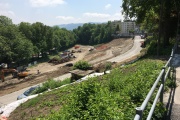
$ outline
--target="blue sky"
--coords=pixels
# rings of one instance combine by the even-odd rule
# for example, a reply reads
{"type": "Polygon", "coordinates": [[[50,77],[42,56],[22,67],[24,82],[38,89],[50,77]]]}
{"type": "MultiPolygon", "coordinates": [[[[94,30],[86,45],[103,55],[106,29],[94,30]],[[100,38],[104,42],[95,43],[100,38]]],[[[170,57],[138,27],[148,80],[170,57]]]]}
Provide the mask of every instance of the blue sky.
{"type": "Polygon", "coordinates": [[[0,15],[4,15],[12,19],[13,23],[17,24],[21,22],[27,22],[32,23],[37,22],[41,22],[45,24],[50,26],[55,25],[72,23],[76,23],[97,22],[106,22],[110,20],[112,21],[115,20],[123,20],[123,17],[121,13],[123,8],[119,7],[122,5],[122,0],[0,0],[0,15]]]}

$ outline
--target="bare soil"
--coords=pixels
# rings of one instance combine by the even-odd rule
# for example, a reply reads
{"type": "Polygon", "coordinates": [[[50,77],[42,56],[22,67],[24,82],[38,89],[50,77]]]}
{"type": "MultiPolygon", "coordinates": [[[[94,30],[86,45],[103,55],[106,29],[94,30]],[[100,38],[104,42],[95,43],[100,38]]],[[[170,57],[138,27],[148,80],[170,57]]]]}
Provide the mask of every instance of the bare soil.
{"type": "Polygon", "coordinates": [[[46,62],[37,64],[36,66],[28,68],[27,71],[28,71],[30,75],[28,77],[24,78],[18,80],[17,78],[13,78],[9,75],[10,76],[5,77],[5,82],[0,82],[0,96],[14,92],[24,88],[27,87],[41,83],[47,81],[48,78],[54,78],[69,72],[73,68],[64,66],[68,63],[74,63],[80,60],[84,60],[89,61],[92,65],[96,63],[100,63],[106,60],[116,56],[122,54],[130,49],[133,45],[133,40],[131,39],[126,39],[120,38],[122,39],[115,39],[108,43],[99,45],[99,46],[96,47],[90,46],[77,45],[80,47],[75,49],[75,47],[69,49],[70,51],[74,50],[75,51],[74,56],[76,56],[76,58],[71,61],[64,63],[56,65],[46,62]],[[90,48],[94,48],[94,50],[90,51],[89,52],[90,48]],[[37,74],[38,69],[40,72],[40,74],[37,74]],[[80,51],[82,52],[77,52],[80,51]]]}

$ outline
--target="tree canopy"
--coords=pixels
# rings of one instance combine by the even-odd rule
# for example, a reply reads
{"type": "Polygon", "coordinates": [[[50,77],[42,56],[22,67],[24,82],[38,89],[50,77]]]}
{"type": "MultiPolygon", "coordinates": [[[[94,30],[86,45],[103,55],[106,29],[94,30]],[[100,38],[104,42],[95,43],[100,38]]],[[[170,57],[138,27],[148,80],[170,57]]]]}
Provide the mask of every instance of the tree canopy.
{"type": "Polygon", "coordinates": [[[111,35],[115,30],[114,31],[111,27],[111,22],[106,23],[108,24],[93,24],[87,23],[82,26],[83,27],[78,27],[78,28],[73,30],[74,34],[75,33],[77,37],[77,42],[83,44],[89,44],[94,45],[92,44],[97,44],[110,41],[111,39],[112,41],[112,37],[111,35]]]}
{"type": "Polygon", "coordinates": [[[53,26],[53,27],[42,24],[44,23],[38,22],[34,23],[22,22],[21,23],[17,25],[13,24],[11,19],[5,16],[0,16],[0,63],[5,62],[3,63],[19,62],[23,60],[29,61],[33,56],[38,56],[42,55],[42,58],[48,51],[50,54],[50,51],[54,50],[58,51],[67,49],[78,43],[81,44],[95,44],[105,42],[112,40],[111,36],[112,30],[109,22],[106,24],[84,24],[83,26],[73,30],[73,31],[66,30],[65,28],[60,28],[57,26],[53,26]]]}
{"type": "Polygon", "coordinates": [[[136,18],[137,22],[137,23],[141,23],[142,27],[150,32],[155,32],[153,33],[157,36],[159,35],[156,33],[160,33],[160,39],[161,37],[163,41],[158,41],[161,42],[162,42],[164,46],[168,45],[170,41],[169,42],[170,39],[168,38],[172,38],[175,37],[177,28],[178,14],[180,11],[180,1],[178,0],[136,0],[123,0],[122,9],[123,7],[123,12],[127,18],[131,19],[132,18],[136,18]]]}

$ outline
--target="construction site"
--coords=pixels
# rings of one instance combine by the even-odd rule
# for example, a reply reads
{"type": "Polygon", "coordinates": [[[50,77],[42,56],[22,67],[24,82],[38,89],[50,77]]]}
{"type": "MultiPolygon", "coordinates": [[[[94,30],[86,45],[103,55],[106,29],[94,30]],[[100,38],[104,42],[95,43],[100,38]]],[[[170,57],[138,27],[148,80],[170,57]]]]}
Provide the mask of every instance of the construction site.
{"type": "Polygon", "coordinates": [[[80,60],[82,60],[86,61],[91,64],[93,69],[97,71],[96,69],[100,69],[99,65],[104,64],[102,63],[109,59],[115,57],[124,53],[131,49],[133,45],[134,40],[133,42],[132,38],[118,38],[120,39],[115,39],[108,43],[94,46],[76,45],[73,47],[62,52],[58,55],[60,57],[55,57],[46,62],[38,63],[38,61],[35,61],[34,64],[29,65],[25,66],[21,66],[15,69],[8,68],[4,65],[1,69],[1,76],[0,87],[1,91],[0,92],[0,96],[11,93],[18,90],[47,81],[49,79],[51,79],[62,75],[68,73],[73,70],[72,69],[73,65],[80,60]]]}

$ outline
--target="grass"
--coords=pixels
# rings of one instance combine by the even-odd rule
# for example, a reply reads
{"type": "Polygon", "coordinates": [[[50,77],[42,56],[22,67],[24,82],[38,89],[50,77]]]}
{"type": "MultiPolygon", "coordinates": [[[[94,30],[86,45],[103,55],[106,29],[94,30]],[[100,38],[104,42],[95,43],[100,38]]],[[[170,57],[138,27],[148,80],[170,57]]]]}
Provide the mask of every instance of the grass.
{"type": "MultiPolygon", "coordinates": [[[[117,67],[113,69],[111,73],[100,77],[92,78],[87,81],[77,84],[70,85],[57,90],[54,90],[50,92],[45,93],[23,104],[14,111],[11,115],[9,119],[13,118],[13,120],[20,119],[26,112],[26,118],[22,118],[26,120],[33,119],[38,119],[42,120],[47,119],[47,120],[66,119],[107,119],[130,120],[134,118],[135,112],[135,107],[139,106],[142,102],[146,96],[160,71],[165,62],[160,60],[142,59],[134,63],[127,65],[123,67],[117,67]],[[30,109],[32,111],[36,111],[32,116],[28,115],[30,109]]],[[[155,109],[160,109],[164,112],[164,108],[160,105],[155,109]]],[[[57,86],[50,80],[48,84],[53,86],[57,86]]],[[[154,118],[159,118],[155,113],[154,118]]],[[[144,118],[147,114],[147,111],[145,111],[144,118]]],[[[158,115],[162,115],[162,113],[157,113],[158,115]]]]}
{"type": "Polygon", "coordinates": [[[50,79],[46,82],[42,84],[42,86],[38,88],[38,89],[33,92],[33,94],[36,94],[41,93],[45,91],[49,91],[47,90],[57,88],[70,83],[71,82],[70,78],[68,78],[62,81],[56,81],[52,79],[50,79]]]}
{"type": "MultiPolygon", "coordinates": [[[[9,120],[17,120],[21,119],[26,120],[36,120],[34,119],[43,120],[58,120],[56,119],[65,120],[73,119],[79,120],[83,120],[87,119],[92,120],[107,120],[111,119],[116,120],[132,120],[135,115],[135,108],[141,105],[146,96],[160,72],[162,68],[166,62],[166,60],[151,59],[150,53],[154,53],[154,48],[150,46],[156,45],[152,42],[149,47],[147,44],[147,48],[143,52],[148,55],[148,57],[144,57],[133,63],[123,66],[117,66],[113,69],[111,73],[103,76],[95,77],[81,83],[73,84],[64,87],[60,89],[54,90],[50,92],[46,92],[38,97],[28,101],[20,106],[13,112],[9,118],[9,120]],[[27,114],[30,112],[32,114],[27,114]]],[[[164,115],[165,109],[162,104],[158,102],[152,119],[156,119],[160,120],[164,115]]],[[[148,104],[146,109],[143,114],[143,120],[146,117],[154,100],[155,95],[154,93],[148,104]]],[[[44,84],[46,90],[51,86],[52,89],[59,83],[55,83],[52,81],[48,81],[48,83],[44,84]]],[[[174,87],[177,85],[168,79],[165,88],[170,87],[174,87]]],[[[163,52],[163,55],[169,53],[169,49],[168,52],[163,52]]]]}

